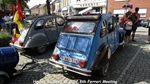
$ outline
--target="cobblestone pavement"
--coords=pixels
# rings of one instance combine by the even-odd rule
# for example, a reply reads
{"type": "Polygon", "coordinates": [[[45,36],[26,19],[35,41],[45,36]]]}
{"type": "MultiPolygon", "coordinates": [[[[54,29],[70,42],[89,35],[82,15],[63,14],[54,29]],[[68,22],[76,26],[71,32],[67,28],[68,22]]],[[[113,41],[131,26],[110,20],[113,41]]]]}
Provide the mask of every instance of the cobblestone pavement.
{"type": "MultiPolygon", "coordinates": [[[[123,49],[119,48],[118,49],[113,55],[111,59],[110,64],[109,72],[108,76],[103,78],[96,76],[96,75],[90,78],[79,75],[78,74],[62,72],[62,70],[54,67],[52,66],[48,63],[54,46],[49,46],[51,47],[45,54],[41,55],[34,55],[30,57],[33,57],[35,59],[35,63],[27,66],[24,70],[24,72],[23,74],[13,78],[11,79],[12,84],[69,84],[88,83],[96,83],[97,81],[97,84],[103,83],[108,84],[116,84],[114,83],[121,84],[150,84],[150,46],[149,44],[145,44],[144,41],[145,40],[147,39],[147,29],[145,28],[138,28],[136,35],[136,38],[137,42],[132,42],[124,45],[126,46],[123,49]]],[[[16,68],[19,69],[26,63],[31,62],[31,59],[28,58],[24,56],[20,55],[20,60],[16,68]]]]}

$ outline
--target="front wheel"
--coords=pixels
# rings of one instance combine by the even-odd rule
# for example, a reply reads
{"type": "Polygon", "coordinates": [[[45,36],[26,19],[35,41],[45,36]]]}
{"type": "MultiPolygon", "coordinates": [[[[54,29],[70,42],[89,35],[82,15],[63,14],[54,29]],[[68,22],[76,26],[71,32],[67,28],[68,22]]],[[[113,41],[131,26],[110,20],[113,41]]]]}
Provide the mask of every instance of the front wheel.
{"type": "Polygon", "coordinates": [[[45,51],[46,53],[47,47],[46,45],[42,45],[44,46],[40,46],[36,47],[36,51],[40,54],[44,53],[45,51]]]}
{"type": "Polygon", "coordinates": [[[102,66],[101,73],[102,76],[106,76],[108,73],[109,65],[109,61],[108,63],[102,66]]]}
{"type": "Polygon", "coordinates": [[[103,77],[105,77],[108,73],[109,65],[109,61],[111,57],[111,49],[109,48],[105,54],[104,57],[101,62],[100,65],[101,66],[99,70],[99,75],[103,77]]]}

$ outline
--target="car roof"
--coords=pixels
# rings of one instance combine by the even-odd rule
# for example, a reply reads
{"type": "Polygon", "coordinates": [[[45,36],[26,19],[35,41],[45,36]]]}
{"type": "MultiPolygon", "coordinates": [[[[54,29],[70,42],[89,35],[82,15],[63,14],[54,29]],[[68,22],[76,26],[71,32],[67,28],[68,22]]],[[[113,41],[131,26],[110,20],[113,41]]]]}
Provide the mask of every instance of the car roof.
{"type": "Polygon", "coordinates": [[[61,17],[62,16],[54,15],[40,15],[38,16],[34,16],[28,17],[24,20],[34,20],[40,18],[54,17],[57,16],[57,17],[61,17]]]}
{"type": "Polygon", "coordinates": [[[78,14],[71,16],[67,17],[67,20],[92,20],[96,21],[101,19],[101,17],[110,17],[114,15],[110,14],[101,14],[97,13],[99,14],[78,14]]]}

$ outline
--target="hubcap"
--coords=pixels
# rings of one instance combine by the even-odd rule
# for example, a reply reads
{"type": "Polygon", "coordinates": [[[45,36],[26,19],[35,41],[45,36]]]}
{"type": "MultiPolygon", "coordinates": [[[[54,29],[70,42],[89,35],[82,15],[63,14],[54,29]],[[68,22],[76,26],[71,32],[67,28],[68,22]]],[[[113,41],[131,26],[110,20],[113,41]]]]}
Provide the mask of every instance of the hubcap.
{"type": "Polygon", "coordinates": [[[108,62],[103,68],[104,75],[105,74],[106,74],[108,70],[109,64],[108,62]]]}
{"type": "Polygon", "coordinates": [[[37,51],[40,53],[41,53],[45,52],[46,48],[46,46],[45,45],[37,47],[37,51]]]}

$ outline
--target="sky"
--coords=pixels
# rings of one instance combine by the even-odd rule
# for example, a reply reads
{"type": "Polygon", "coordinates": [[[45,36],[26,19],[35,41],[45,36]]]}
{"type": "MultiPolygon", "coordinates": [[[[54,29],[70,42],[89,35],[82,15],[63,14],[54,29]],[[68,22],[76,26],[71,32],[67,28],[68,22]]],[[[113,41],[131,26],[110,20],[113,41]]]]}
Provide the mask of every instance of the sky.
{"type": "Polygon", "coordinates": [[[27,3],[30,9],[32,7],[35,5],[46,3],[46,0],[31,0],[27,3]]]}

